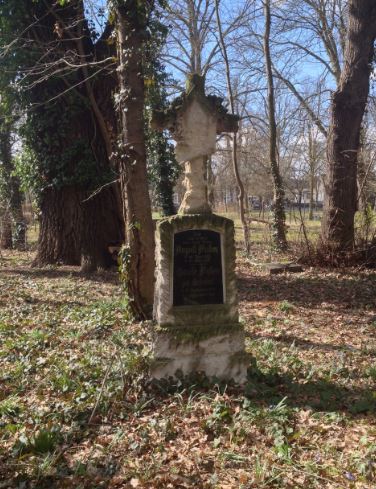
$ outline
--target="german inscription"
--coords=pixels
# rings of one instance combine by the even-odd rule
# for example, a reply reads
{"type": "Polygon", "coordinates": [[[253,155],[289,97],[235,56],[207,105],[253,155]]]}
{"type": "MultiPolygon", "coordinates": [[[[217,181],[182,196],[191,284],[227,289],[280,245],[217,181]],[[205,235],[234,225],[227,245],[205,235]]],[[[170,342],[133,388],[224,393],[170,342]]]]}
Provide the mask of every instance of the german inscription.
{"type": "Polygon", "coordinates": [[[220,233],[208,230],[190,230],[177,233],[174,235],[173,290],[173,306],[180,306],[212,304],[223,304],[224,300],[223,293],[223,287],[220,233]]]}

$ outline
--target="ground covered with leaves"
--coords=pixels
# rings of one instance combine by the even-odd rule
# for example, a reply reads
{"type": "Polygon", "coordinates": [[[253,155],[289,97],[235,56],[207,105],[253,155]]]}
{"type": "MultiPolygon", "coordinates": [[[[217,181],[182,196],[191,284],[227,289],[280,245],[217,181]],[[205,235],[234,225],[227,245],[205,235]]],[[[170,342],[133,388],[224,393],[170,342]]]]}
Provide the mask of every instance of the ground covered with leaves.
{"type": "Polygon", "coordinates": [[[233,386],[210,385],[202,378],[183,379],[175,384],[149,384],[147,375],[152,335],[151,323],[136,324],[131,321],[115,272],[84,277],[74,268],[65,267],[45,269],[30,268],[31,253],[1,253],[0,270],[0,488],[261,488],[376,488],[376,293],[376,272],[353,270],[329,272],[315,269],[298,274],[271,275],[245,260],[239,260],[238,270],[241,314],[247,330],[246,347],[255,359],[249,369],[249,381],[243,392],[233,386]]]}

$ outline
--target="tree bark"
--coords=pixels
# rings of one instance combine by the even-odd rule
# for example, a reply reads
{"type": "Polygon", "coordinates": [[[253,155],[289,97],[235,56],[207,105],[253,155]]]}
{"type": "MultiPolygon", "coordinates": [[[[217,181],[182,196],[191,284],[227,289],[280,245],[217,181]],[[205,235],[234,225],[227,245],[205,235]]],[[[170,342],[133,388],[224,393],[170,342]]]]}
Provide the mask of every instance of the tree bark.
{"type": "Polygon", "coordinates": [[[148,188],[144,126],[144,95],[143,58],[143,45],[147,35],[148,9],[152,9],[152,1],[139,2],[135,0],[125,0],[116,8],[117,26],[119,93],[118,109],[121,132],[121,154],[119,164],[121,185],[124,202],[128,242],[131,257],[128,275],[128,288],[136,314],[142,317],[149,317],[152,310],[154,291],[154,230],[151,211],[151,205],[148,188]]]}
{"type": "Polygon", "coordinates": [[[346,44],[344,67],[342,71],[338,88],[333,94],[330,125],[327,148],[327,173],[325,185],[326,193],[321,237],[324,243],[335,251],[345,251],[352,248],[354,244],[354,218],[357,207],[357,159],[360,143],[360,130],[369,91],[369,84],[376,32],[376,4],[374,0],[350,0],[349,5],[349,19],[346,44]]]}
{"type": "Polygon", "coordinates": [[[71,186],[58,189],[54,187],[49,188],[44,191],[41,200],[40,227],[37,254],[32,266],[43,266],[51,264],[79,265],[81,260],[81,242],[82,220],[81,202],[85,195],[76,188],[78,187],[71,186]]]}
{"type": "Polygon", "coordinates": [[[0,242],[1,248],[6,249],[13,249],[12,221],[10,199],[10,177],[12,169],[11,154],[10,131],[10,125],[4,122],[0,128],[0,158],[3,168],[3,177],[7,187],[2,198],[3,209],[1,217],[0,242]]]}
{"type": "Polygon", "coordinates": [[[11,214],[7,208],[1,215],[0,224],[0,247],[3,249],[13,249],[12,231],[11,214]]]}
{"type": "Polygon", "coordinates": [[[284,201],[285,195],[282,179],[277,158],[277,128],[275,116],[275,108],[274,85],[270,48],[271,13],[270,12],[270,0],[264,0],[265,29],[264,36],[264,55],[267,79],[268,93],[267,99],[268,103],[269,135],[269,157],[274,189],[273,215],[273,226],[274,230],[273,237],[274,243],[277,249],[283,251],[287,249],[284,201]]]}
{"type": "Polygon", "coordinates": [[[113,264],[113,260],[108,248],[112,245],[118,246],[124,242],[124,223],[122,219],[117,193],[118,182],[113,184],[103,189],[96,195],[90,197],[82,203],[83,209],[83,220],[84,224],[82,232],[81,243],[81,270],[84,272],[90,272],[99,269],[104,269],[108,268],[113,264]]]}
{"type": "Polygon", "coordinates": [[[308,130],[308,148],[309,170],[309,214],[308,219],[313,220],[314,195],[315,177],[315,172],[317,160],[317,156],[316,152],[315,141],[313,140],[312,129],[309,125],[308,130]]]}
{"type": "Polygon", "coordinates": [[[19,180],[16,176],[12,176],[10,181],[11,189],[11,196],[10,203],[13,222],[14,226],[13,237],[13,242],[14,248],[22,251],[26,249],[26,231],[27,227],[23,212],[22,204],[23,200],[21,191],[20,190],[20,184],[19,180]]]}
{"type": "Polygon", "coordinates": [[[0,158],[3,168],[3,174],[6,184],[5,198],[8,209],[6,220],[6,237],[7,247],[13,247],[20,250],[25,249],[26,241],[26,223],[23,215],[22,202],[22,194],[20,188],[20,183],[18,178],[12,174],[14,169],[12,155],[12,145],[11,141],[12,133],[12,123],[4,121],[1,126],[0,131],[0,158]]]}
{"type": "Polygon", "coordinates": [[[33,263],[34,266],[44,266],[50,264],[73,265],[80,265],[83,272],[92,272],[98,269],[106,269],[113,265],[113,260],[108,249],[110,245],[120,245],[124,240],[124,228],[115,183],[90,195],[87,191],[76,186],[57,188],[51,187],[44,192],[41,201],[40,228],[37,255],[33,263]]]}

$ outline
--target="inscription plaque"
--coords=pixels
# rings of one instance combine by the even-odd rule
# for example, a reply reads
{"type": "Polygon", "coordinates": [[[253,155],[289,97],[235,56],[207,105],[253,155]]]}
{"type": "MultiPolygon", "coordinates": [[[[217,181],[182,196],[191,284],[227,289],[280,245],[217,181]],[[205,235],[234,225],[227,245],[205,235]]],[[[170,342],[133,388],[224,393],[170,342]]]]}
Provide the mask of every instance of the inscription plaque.
{"type": "Polygon", "coordinates": [[[224,300],[223,291],[223,284],[220,233],[209,230],[190,230],[177,233],[174,236],[173,286],[173,306],[180,306],[214,304],[223,304],[224,300]]]}

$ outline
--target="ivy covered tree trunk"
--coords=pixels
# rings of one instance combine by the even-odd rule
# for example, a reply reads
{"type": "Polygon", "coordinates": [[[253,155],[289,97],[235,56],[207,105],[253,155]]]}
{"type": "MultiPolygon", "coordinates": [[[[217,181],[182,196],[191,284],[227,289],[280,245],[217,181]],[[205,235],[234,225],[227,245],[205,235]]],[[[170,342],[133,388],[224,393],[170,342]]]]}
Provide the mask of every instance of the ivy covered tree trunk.
{"type": "Polygon", "coordinates": [[[176,213],[176,209],[173,201],[174,187],[180,173],[181,169],[176,160],[173,146],[163,132],[156,131],[151,128],[152,115],[154,110],[160,110],[168,106],[168,99],[166,90],[164,87],[168,81],[168,76],[163,65],[160,60],[167,32],[160,22],[152,20],[149,25],[151,34],[147,42],[144,47],[144,78],[147,80],[145,96],[146,100],[145,105],[145,128],[147,159],[147,166],[149,179],[153,187],[156,201],[164,216],[172,215],[176,213]]]}
{"type": "Polygon", "coordinates": [[[119,120],[121,133],[119,165],[122,191],[124,202],[128,243],[130,255],[130,260],[128,274],[128,287],[136,314],[142,317],[150,316],[152,310],[154,290],[154,231],[148,186],[144,126],[144,100],[143,51],[144,43],[147,38],[147,25],[153,1],[118,0],[116,6],[119,90],[118,99],[119,120]]]}
{"type": "MultiPolygon", "coordinates": [[[[115,182],[117,175],[110,168],[108,149],[90,105],[74,96],[72,106],[60,100],[58,106],[45,106],[35,120],[30,120],[31,132],[28,136],[28,140],[34,139],[32,143],[41,162],[40,174],[47,188],[42,192],[41,201],[40,236],[35,264],[41,266],[53,263],[72,265],[81,265],[83,271],[88,272],[110,267],[113,263],[108,248],[115,243],[120,246],[124,239],[124,226],[118,186],[115,182]],[[54,136],[54,151],[44,142],[43,133],[50,132],[55,124],[60,124],[60,132],[54,136]],[[48,155],[49,159],[43,166],[43,154],[48,155]]],[[[110,98],[111,90],[106,97],[110,98]]]]}
{"type": "Polygon", "coordinates": [[[270,48],[271,13],[270,12],[270,0],[265,0],[264,5],[265,24],[264,41],[264,52],[266,71],[267,76],[268,94],[267,98],[268,104],[269,132],[269,158],[274,190],[273,215],[273,237],[276,248],[282,251],[287,249],[286,228],[285,222],[286,218],[285,214],[284,201],[285,195],[283,183],[278,163],[277,154],[277,128],[275,116],[275,108],[274,85],[270,48]]]}
{"type": "Polygon", "coordinates": [[[111,167],[111,155],[114,142],[109,135],[116,132],[116,116],[113,104],[112,95],[116,87],[116,79],[109,75],[96,79],[94,96],[97,104],[97,111],[99,111],[108,130],[100,130],[98,119],[94,113],[91,119],[91,123],[87,128],[87,142],[91,141],[91,148],[96,161],[95,170],[97,185],[90,185],[90,190],[86,191],[86,196],[82,203],[83,221],[83,227],[81,239],[81,270],[87,272],[108,268],[115,264],[109,250],[109,246],[120,246],[124,241],[124,232],[125,226],[123,217],[120,184],[118,180],[118,173],[111,167]]]}
{"type": "Polygon", "coordinates": [[[333,250],[341,252],[352,248],[354,241],[354,218],[357,207],[357,160],[360,143],[360,131],[369,91],[369,84],[376,33],[376,4],[374,0],[349,0],[349,18],[345,54],[344,67],[342,71],[338,88],[333,94],[330,124],[327,147],[327,172],[325,186],[326,194],[321,236],[324,243],[333,250]]]}
{"type": "MultiPolygon", "coordinates": [[[[106,148],[89,108],[81,108],[80,116],[68,113],[66,126],[63,130],[64,137],[55,141],[62,150],[53,156],[49,165],[42,174],[48,184],[46,189],[42,192],[40,210],[40,236],[35,264],[42,265],[57,263],[69,265],[81,265],[84,272],[107,268],[113,264],[108,248],[112,244],[120,245],[124,239],[124,224],[118,186],[114,172],[110,171],[106,148]],[[65,165],[59,165],[62,159],[65,165]]],[[[38,147],[39,158],[43,155],[42,151],[49,151],[49,146],[38,147]]],[[[54,116],[59,116],[57,111],[54,116]]]]}
{"type": "Polygon", "coordinates": [[[156,196],[156,200],[161,209],[164,216],[174,215],[176,211],[173,199],[174,187],[179,172],[178,165],[173,155],[169,144],[163,134],[157,132],[149,129],[147,132],[148,136],[148,167],[151,178],[154,185],[156,196]]]}
{"type": "Polygon", "coordinates": [[[88,192],[74,186],[58,188],[50,188],[44,192],[41,201],[40,228],[37,255],[34,261],[34,266],[44,266],[50,264],[73,265],[81,265],[82,272],[90,272],[100,269],[106,269],[114,264],[109,249],[109,245],[120,245],[124,240],[124,226],[116,190],[110,187],[102,190],[91,198],[88,192]]]}

